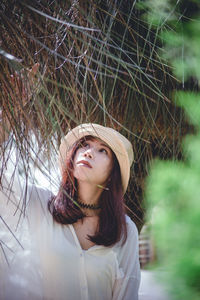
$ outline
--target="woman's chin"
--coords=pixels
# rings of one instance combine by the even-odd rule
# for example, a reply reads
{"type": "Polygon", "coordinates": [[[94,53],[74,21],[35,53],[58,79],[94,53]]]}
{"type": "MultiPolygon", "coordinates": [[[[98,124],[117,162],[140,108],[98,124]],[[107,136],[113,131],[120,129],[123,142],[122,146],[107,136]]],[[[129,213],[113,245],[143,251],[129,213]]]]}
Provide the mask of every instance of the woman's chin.
{"type": "Polygon", "coordinates": [[[90,178],[85,176],[80,176],[81,175],[77,176],[74,176],[76,179],[78,183],[79,184],[83,183],[89,185],[98,187],[103,185],[101,184],[103,183],[99,183],[96,181],[94,181],[94,178],[90,178]]]}

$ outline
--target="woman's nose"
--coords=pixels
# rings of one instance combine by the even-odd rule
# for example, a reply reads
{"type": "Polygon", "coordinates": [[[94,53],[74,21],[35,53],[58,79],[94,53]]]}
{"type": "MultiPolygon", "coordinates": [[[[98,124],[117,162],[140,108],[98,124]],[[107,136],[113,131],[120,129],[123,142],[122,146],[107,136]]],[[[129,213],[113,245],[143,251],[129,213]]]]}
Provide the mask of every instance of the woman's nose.
{"type": "Polygon", "coordinates": [[[93,154],[91,150],[92,149],[87,149],[84,153],[85,158],[86,157],[93,158],[93,154]]]}

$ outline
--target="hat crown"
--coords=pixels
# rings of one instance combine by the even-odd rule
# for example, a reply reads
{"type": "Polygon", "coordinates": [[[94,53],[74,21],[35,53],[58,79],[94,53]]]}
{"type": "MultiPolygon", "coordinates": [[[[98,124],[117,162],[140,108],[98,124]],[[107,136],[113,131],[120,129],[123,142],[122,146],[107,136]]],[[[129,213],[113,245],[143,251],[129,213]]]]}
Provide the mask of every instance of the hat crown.
{"type": "Polygon", "coordinates": [[[128,156],[130,164],[130,166],[132,165],[134,157],[133,152],[132,144],[130,142],[127,138],[115,130],[111,128],[110,129],[114,132],[112,133],[116,134],[123,144],[125,149],[126,149],[128,156]]]}

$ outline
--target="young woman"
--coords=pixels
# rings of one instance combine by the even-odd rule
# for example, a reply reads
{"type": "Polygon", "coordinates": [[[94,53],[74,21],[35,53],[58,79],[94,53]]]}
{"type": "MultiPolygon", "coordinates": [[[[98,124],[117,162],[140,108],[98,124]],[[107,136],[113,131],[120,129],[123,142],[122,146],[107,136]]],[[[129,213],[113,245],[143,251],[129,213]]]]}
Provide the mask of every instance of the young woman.
{"type": "MultiPolygon", "coordinates": [[[[1,285],[0,299],[19,299],[98,300],[134,300],[138,299],[138,291],[140,280],[140,271],[138,255],[138,233],[135,225],[125,213],[123,200],[123,196],[127,188],[133,156],[132,146],[128,140],[118,132],[111,128],[89,123],[80,125],[69,131],[62,141],[59,150],[59,164],[62,176],[61,186],[56,197],[49,191],[34,185],[29,185],[27,189],[21,189],[21,194],[26,194],[28,201],[26,212],[26,218],[20,230],[19,241],[24,249],[17,250],[14,254],[8,270],[5,263],[2,262],[1,275],[4,279],[1,285]]],[[[4,179],[2,186],[4,187],[2,197],[7,198],[8,182],[4,179]]],[[[13,193],[9,196],[10,201],[16,203],[16,194],[20,188],[12,189],[13,193]]]]}

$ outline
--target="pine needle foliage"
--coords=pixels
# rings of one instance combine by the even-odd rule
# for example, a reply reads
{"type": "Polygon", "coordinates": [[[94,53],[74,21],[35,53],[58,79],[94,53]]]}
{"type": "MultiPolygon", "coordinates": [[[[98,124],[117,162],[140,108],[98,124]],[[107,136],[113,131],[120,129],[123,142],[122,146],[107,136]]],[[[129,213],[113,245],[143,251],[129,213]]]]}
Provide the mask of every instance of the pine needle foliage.
{"type": "Polygon", "coordinates": [[[146,196],[148,207],[149,215],[152,219],[152,229],[157,251],[157,259],[156,266],[165,270],[165,274],[162,278],[166,283],[169,291],[170,299],[192,299],[196,300],[200,298],[200,287],[199,283],[200,273],[200,255],[199,251],[200,245],[199,231],[200,215],[199,197],[200,191],[199,187],[200,175],[200,157],[199,153],[200,141],[200,97],[199,84],[200,76],[199,72],[200,64],[200,57],[198,49],[200,45],[199,32],[199,15],[200,3],[197,1],[187,1],[187,9],[182,24],[177,26],[177,16],[181,12],[172,9],[175,4],[175,1],[163,1],[168,8],[171,8],[173,12],[172,16],[173,21],[169,20],[171,28],[178,26],[176,32],[168,29],[162,35],[165,41],[166,56],[172,65],[175,73],[181,80],[192,81],[196,83],[194,91],[182,91],[174,94],[177,104],[184,108],[188,120],[195,128],[195,134],[191,134],[187,135],[182,144],[184,158],[181,162],[173,161],[167,161],[163,162],[158,160],[153,163],[147,182],[146,196]]]}
{"type": "MultiPolygon", "coordinates": [[[[94,122],[113,127],[129,138],[133,145],[135,158],[130,184],[126,199],[130,214],[141,229],[143,221],[143,210],[140,204],[143,198],[144,180],[148,171],[147,167],[150,160],[155,157],[179,159],[181,157],[180,142],[188,127],[187,123],[183,121],[183,111],[171,102],[171,92],[181,83],[174,78],[168,65],[161,57],[162,41],[158,39],[158,32],[150,21],[143,18],[146,9],[137,7],[143,1],[99,1],[80,1],[76,0],[66,1],[29,1],[2,0],[0,6],[0,52],[1,56],[0,67],[1,94],[0,105],[4,122],[4,131],[12,131],[16,146],[20,151],[22,158],[29,164],[32,144],[31,139],[34,134],[40,152],[44,149],[45,156],[50,159],[52,151],[56,151],[60,142],[60,138],[71,128],[78,124],[86,122],[94,122]],[[37,62],[40,66],[29,86],[26,82],[30,82],[29,71],[37,62]],[[23,98],[24,88],[30,92],[23,98]]],[[[1,152],[6,151],[5,146],[1,152]]]]}

